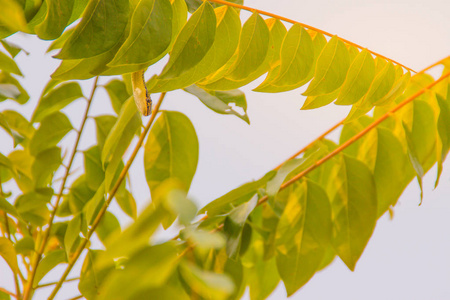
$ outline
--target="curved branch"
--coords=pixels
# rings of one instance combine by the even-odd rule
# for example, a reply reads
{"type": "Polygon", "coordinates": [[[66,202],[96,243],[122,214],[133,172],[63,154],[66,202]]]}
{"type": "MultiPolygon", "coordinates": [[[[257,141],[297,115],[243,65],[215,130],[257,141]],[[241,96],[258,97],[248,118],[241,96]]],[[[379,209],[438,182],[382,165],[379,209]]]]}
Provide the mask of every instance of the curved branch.
{"type": "MultiPolygon", "coordinates": [[[[298,24],[303,27],[325,35],[331,37],[335,36],[330,33],[314,27],[294,20],[281,16],[265,11],[246,6],[241,5],[222,0],[202,0],[207,1],[214,3],[225,5],[233,7],[252,12],[256,12],[262,15],[271,17],[293,24],[298,24]]],[[[380,54],[373,51],[367,49],[367,51],[374,55],[383,59],[385,59],[394,63],[412,72],[417,73],[417,72],[410,68],[398,62],[380,54]]],[[[343,38],[337,37],[342,41],[348,44],[358,48],[362,50],[366,48],[359,45],[343,38]]]]}
{"type": "MultiPolygon", "coordinates": [[[[358,140],[370,131],[375,128],[381,123],[403,107],[421,95],[427,90],[431,88],[446,78],[450,76],[450,72],[448,72],[435,81],[417,92],[394,107],[357,134],[342,144],[323,158],[317,161],[312,165],[303,171],[299,173],[289,180],[281,185],[280,190],[284,189],[300,179],[301,178],[344,150],[346,148],[358,140]]],[[[268,196],[265,196],[259,199],[258,204],[264,203],[268,200],[268,196]]]]}
{"type": "Polygon", "coordinates": [[[85,239],[83,239],[70,260],[66,269],[50,295],[48,299],[51,300],[55,297],[71,270],[85,248],[100,222],[103,216],[106,212],[108,207],[121,184],[126,177],[127,173],[143,143],[146,136],[152,124],[155,119],[161,105],[165,97],[166,93],[162,93],[157,104],[156,104],[151,116],[144,130],[141,134],[137,143],[130,157],[119,176],[119,177],[109,194],[107,199],[97,215],[90,229],[87,234],[85,239]]]}

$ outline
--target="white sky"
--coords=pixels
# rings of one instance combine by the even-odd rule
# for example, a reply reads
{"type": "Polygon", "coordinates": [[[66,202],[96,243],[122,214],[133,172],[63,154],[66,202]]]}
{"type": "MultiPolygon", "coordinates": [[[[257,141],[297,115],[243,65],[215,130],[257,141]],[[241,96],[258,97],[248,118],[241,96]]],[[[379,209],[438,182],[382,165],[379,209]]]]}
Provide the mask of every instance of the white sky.
{"type": "MultiPolygon", "coordinates": [[[[391,221],[385,216],[378,222],[375,232],[354,272],[350,272],[339,259],[315,277],[290,299],[450,299],[450,200],[450,165],[447,164],[439,187],[434,191],[435,168],[426,176],[424,186],[425,194],[423,205],[419,207],[419,190],[415,182],[408,188],[395,209],[395,218],[391,221]]],[[[305,99],[300,94],[300,90],[279,94],[266,94],[249,92],[258,84],[254,83],[245,88],[251,127],[236,117],[219,115],[209,110],[194,97],[183,92],[168,93],[162,108],[181,111],[191,119],[196,129],[200,144],[200,159],[196,175],[192,184],[190,195],[201,206],[245,182],[256,179],[315,138],[345,116],[347,108],[330,105],[324,108],[308,111],[299,111],[305,99]]],[[[344,0],[291,1],[287,0],[246,0],[245,4],[278,14],[336,34],[400,62],[414,69],[419,70],[450,54],[450,1],[446,0],[344,0]]],[[[40,92],[58,63],[49,56],[43,56],[47,44],[28,37],[13,37],[13,41],[33,53],[29,56],[19,55],[19,64],[26,77],[23,82],[32,97],[31,104],[24,107],[29,116],[40,92]]],[[[132,168],[133,188],[140,208],[144,207],[149,193],[145,183],[141,152],[132,168]]],[[[106,94],[103,90],[99,90],[92,109],[92,116],[111,113],[106,94]]],[[[78,128],[84,107],[81,103],[69,105],[64,111],[70,114],[73,126],[78,128]]],[[[95,139],[94,131],[88,129],[83,137],[82,149],[88,148],[95,139]]],[[[0,133],[0,149],[3,153],[13,148],[5,133],[0,133]]],[[[282,299],[286,298],[284,288],[281,284],[269,299],[282,299]]],[[[11,286],[8,275],[0,271],[0,286],[11,286]]],[[[77,294],[67,289],[59,294],[59,299],[66,299],[77,294]]],[[[0,103],[0,110],[19,106],[9,101],[0,103]]],[[[90,92],[92,81],[82,83],[86,96],[90,92]]],[[[46,290],[36,295],[36,299],[44,299],[46,290]]],[[[149,70],[147,77],[156,70],[157,66],[149,70]]],[[[70,143],[73,139],[73,133],[65,140],[70,143]]],[[[83,161],[79,156],[75,163],[80,165],[83,161]]],[[[92,129],[94,124],[91,120],[87,125],[92,129]]],[[[130,221],[122,217],[124,224],[130,221]]],[[[6,267],[0,262],[1,270],[6,267]]],[[[109,78],[100,81],[104,84],[109,78]]]]}

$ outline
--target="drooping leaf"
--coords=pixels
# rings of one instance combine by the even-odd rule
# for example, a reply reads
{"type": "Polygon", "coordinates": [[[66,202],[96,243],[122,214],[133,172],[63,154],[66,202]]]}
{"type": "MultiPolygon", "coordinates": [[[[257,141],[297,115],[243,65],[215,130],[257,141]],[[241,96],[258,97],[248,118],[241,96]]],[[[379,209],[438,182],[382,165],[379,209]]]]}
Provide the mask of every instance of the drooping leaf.
{"type": "Polygon", "coordinates": [[[136,202],[132,194],[126,189],[126,185],[125,182],[123,182],[116,193],[115,198],[117,202],[122,210],[124,212],[129,216],[134,219],[136,218],[137,213],[136,202]]]}
{"type": "Polygon", "coordinates": [[[60,166],[62,162],[61,153],[61,149],[57,147],[52,147],[38,153],[31,167],[31,171],[33,178],[34,183],[36,188],[41,188],[46,187],[51,184],[53,174],[60,166]]]}
{"type": "Polygon", "coordinates": [[[185,91],[196,96],[203,103],[209,108],[214,111],[221,114],[232,114],[238,117],[243,120],[249,124],[250,121],[246,112],[247,106],[245,95],[242,91],[238,90],[224,91],[214,91],[206,90],[196,85],[194,85],[184,88],[185,91]],[[233,109],[228,103],[234,104],[244,110],[244,114],[242,115],[233,109]]]}
{"type": "MultiPolygon", "coordinates": [[[[14,89],[14,97],[11,97],[11,98],[20,104],[24,104],[28,101],[30,97],[26,91],[22,86],[19,81],[12,77],[9,73],[4,71],[0,71],[0,84],[4,85],[9,84],[14,85],[20,93],[20,95],[16,95],[16,89],[14,89]]],[[[10,97],[0,94],[0,101],[2,101],[10,97]]]]}
{"type": "Polygon", "coordinates": [[[307,96],[317,96],[330,93],[336,90],[344,83],[348,69],[350,65],[350,60],[349,53],[345,45],[337,36],[333,36],[333,38],[328,42],[318,58],[314,78],[309,85],[307,89],[303,94],[307,96]]]}
{"type": "Polygon", "coordinates": [[[58,88],[53,89],[40,98],[38,105],[37,105],[32,118],[32,122],[40,122],[42,119],[51,114],[57,112],[73,101],[79,98],[83,98],[83,93],[79,84],[75,82],[67,82],[69,83],[64,83],[57,87],[58,88]]]}
{"type": "Polygon", "coordinates": [[[5,40],[1,40],[0,42],[3,46],[14,59],[22,50],[25,54],[27,54],[28,56],[29,53],[19,46],[13,43],[9,42],[5,40]]]}
{"type": "Polygon", "coordinates": [[[64,245],[66,252],[69,257],[72,252],[72,249],[75,243],[80,236],[80,235],[82,228],[82,213],[78,213],[69,221],[67,229],[65,233],[64,240],[64,245]]]}
{"type": "Polygon", "coordinates": [[[104,146],[107,137],[112,128],[117,121],[117,118],[111,115],[101,115],[103,116],[99,116],[95,117],[97,143],[100,150],[102,150],[104,146]]]}
{"type": "Polygon", "coordinates": [[[172,7],[169,0],[144,0],[138,2],[131,18],[131,27],[130,34],[120,48],[112,61],[107,65],[113,66],[143,64],[150,65],[158,60],[166,53],[171,42],[172,32],[172,7]]]}
{"type": "Polygon", "coordinates": [[[129,14],[129,1],[125,0],[110,1],[106,0],[91,0],[83,13],[82,19],[72,34],[68,39],[56,57],[60,59],[76,59],[92,57],[108,51],[116,45],[123,33],[128,22],[129,14]],[[109,25],[114,23],[114,27],[109,25]]]}
{"type": "Polygon", "coordinates": [[[335,90],[335,91],[328,94],[321,95],[317,96],[308,96],[303,105],[301,108],[302,110],[313,109],[321,107],[329,104],[335,100],[339,93],[339,89],[335,90]]]}
{"type": "Polygon", "coordinates": [[[377,218],[377,198],[375,182],[372,174],[369,168],[363,163],[348,156],[342,155],[340,164],[335,166],[332,177],[334,181],[334,189],[336,190],[331,201],[333,225],[333,231],[332,244],[337,253],[350,270],[354,270],[356,264],[373,232],[377,218]]]}
{"type": "Polygon", "coordinates": [[[188,191],[197,167],[199,146],[194,127],[188,118],[181,113],[172,111],[164,111],[156,121],[151,130],[145,146],[144,161],[147,182],[153,198],[155,189],[165,180],[171,178],[176,178],[184,185],[184,189],[188,191]]]}
{"type": "MultiPolygon", "coordinates": [[[[437,94],[436,95],[440,110],[437,127],[439,136],[441,143],[441,148],[440,155],[438,155],[438,173],[435,186],[437,186],[439,182],[440,175],[442,174],[443,167],[443,163],[447,155],[450,148],[450,122],[447,120],[450,120],[450,106],[449,104],[450,94],[447,95],[447,99],[444,99],[441,95],[437,94]]],[[[450,91],[450,84],[449,89],[450,91]]]]}
{"type": "Polygon", "coordinates": [[[194,67],[201,61],[213,44],[216,32],[216,17],[213,9],[209,2],[204,2],[200,8],[192,15],[179,34],[171,52],[169,61],[163,70],[160,76],[163,79],[176,77],[181,75],[190,69],[194,67]]]}
{"type": "Polygon", "coordinates": [[[27,27],[27,22],[25,18],[24,11],[18,2],[13,0],[0,0],[0,7],[2,8],[0,11],[0,40],[18,31],[28,32],[27,27]]]}
{"type": "Polygon", "coordinates": [[[67,0],[63,1],[53,0],[47,0],[47,13],[45,18],[43,22],[33,28],[40,39],[47,40],[52,40],[58,38],[62,33],[68,24],[70,18],[74,7],[74,0],[67,0]]]}
{"type": "Polygon", "coordinates": [[[86,181],[88,186],[91,190],[97,190],[99,186],[103,183],[105,176],[101,161],[101,154],[98,146],[94,146],[84,151],[84,165],[86,177],[86,181]]]}
{"type": "Polygon", "coordinates": [[[38,226],[42,226],[47,224],[50,214],[47,204],[50,200],[52,195],[44,195],[40,193],[35,192],[31,192],[22,195],[17,198],[14,205],[21,218],[26,221],[34,225],[38,226]]]}
{"type": "Polygon", "coordinates": [[[0,70],[4,71],[5,72],[19,75],[23,75],[22,74],[15,61],[7,55],[1,51],[0,52],[0,70]]]}
{"type": "Polygon", "coordinates": [[[284,282],[288,295],[291,295],[310,280],[315,273],[319,268],[325,254],[325,249],[329,244],[332,232],[331,211],[330,203],[324,190],[318,185],[310,181],[303,181],[294,188],[278,224],[276,236],[276,242],[279,252],[276,258],[278,271],[284,282]]]}

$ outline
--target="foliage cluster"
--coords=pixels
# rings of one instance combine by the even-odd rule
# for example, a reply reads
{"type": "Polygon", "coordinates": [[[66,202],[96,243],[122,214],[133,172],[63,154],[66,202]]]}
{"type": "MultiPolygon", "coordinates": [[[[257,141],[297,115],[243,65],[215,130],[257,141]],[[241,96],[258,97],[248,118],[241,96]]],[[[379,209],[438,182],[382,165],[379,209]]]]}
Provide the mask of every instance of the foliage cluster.
{"type": "MultiPolygon", "coordinates": [[[[22,49],[4,39],[18,31],[36,35],[42,40],[54,40],[47,51],[56,51],[61,63],[42,92],[31,119],[27,120],[18,111],[4,110],[0,112],[0,127],[13,138],[15,148],[0,156],[0,187],[15,183],[21,193],[10,193],[0,188],[0,222],[3,235],[0,239],[0,253],[14,273],[17,298],[30,299],[36,289],[42,287],[45,275],[59,264],[67,266],[48,299],[53,299],[80,257],[85,258],[77,286],[85,299],[143,299],[150,295],[155,299],[238,299],[249,286],[251,299],[265,299],[282,280],[289,296],[306,284],[311,277],[338,257],[353,271],[373,231],[377,220],[395,204],[407,185],[416,177],[418,182],[433,165],[438,164],[437,185],[444,160],[450,148],[450,60],[441,60],[445,71],[438,81],[426,73],[427,69],[417,73],[389,59],[336,36],[297,22],[287,28],[282,17],[263,18],[264,12],[256,10],[242,23],[242,2],[179,0],[0,0],[0,36],[4,51],[0,51],[0,101],[10,99],[24,105],[30,97],[17,79],[23,74],[13,59],[22,49]],[[307,84],[303,109],[313,109],[332,103],[353,106],[347,118],[331,129],[342,126],[339,144],[321,137],[286,162],[255,181],[247,183],[211,202],[199,211],[187,194],[197,167],[199,148],[196,132],[189,119],[180,112],[158,110],[167,92],[180,89],[196,96],[208,107],[217,113],[233,115],[249,123],[245,96],[239,88],[265,75],[265,79],[254,92],[277,93],[296,89],[307,84]],[[95,116],[96,143],[84,152],[84,172],[74,180],[68,180],[91,104],[95,99],[98,76],[118,75],[104,86],[116,115],[95,116]],[[134,102],[140,100],[136,92],[138,74],[168,55],[169,59],[159,74],[152,74],[146,85],[149,93],[161,95],[145,127],[134,102]],[[141,147],[144,151],[144,166],[152,201],[139,215],[126,175],[141,147]],[[75,101],[86,101],[86,109],[80,128],[75,129],[61,109],[75,101]],[[148,242],[159,227],[168,228],[176,222],[182,229],[177,237],[159,244],[148,242]],[[123,230],[118,220],[107,208],[113,200],[135,221],[123,230]],[[77,80],[95,78],[91,96],[84,95],[77,80]],[[77,137],[73,148],[60,142],[73,130],[77,137]],[[90,239],[95,234],[104,245],[101,249],[91,246],[90,239]],[[135,139],[137,143],[127,161],[122,157],[135,139]],[[54,177],[55,171],[63,169],[63,180],[54,177]],[[233,108],[232,104],[243,109],[244,114],[233,108]]],[[[0,295],[8,300],[8,292],[1,290],[0,295]]]]}

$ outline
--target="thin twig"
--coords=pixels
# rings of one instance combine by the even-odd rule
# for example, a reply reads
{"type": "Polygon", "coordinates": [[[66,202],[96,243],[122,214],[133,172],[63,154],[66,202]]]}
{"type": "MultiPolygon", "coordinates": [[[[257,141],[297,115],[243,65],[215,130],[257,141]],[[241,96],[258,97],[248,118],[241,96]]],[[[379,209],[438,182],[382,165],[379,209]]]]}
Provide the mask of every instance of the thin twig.
{"type": "MultiPolygon", "coordinates": [[[[53,282],[39,285],[35,288],[37,289],[50,286],[55,285],[59,282],[54,281],[56,282],[53,282]]],[[[76,278],[71,278],[64,281],[65,283],[68,282],[80,280],[80,278],[78,277],[76,278]]]]}
{"type": "Polygon", "coordinates": [[[4,288],[0,287],[0,291],[5,293],[15,298],[17,298],[16,294],[13,293],[4,288]]]}
{"type": "MultiPolygon", "coordinates": [[[[5,228],[7,237],[12,244],[13,242],[12,237],[9,225],[9,222],[8,215],[4,210],[3,213],[5,220],[5,228]]],[[[16,295],[14,296],[18,299],[22,298],[21,297],[21,293],[18,276],[13,270],[14,284],[15,282],[16,295]]],[[[0,178],[0,195],[3,195],[3,193],[1,177],[0,178]]],[[[16,257],[16,262],[17,260],[17,255],[16,257]]],[[[20,271],[21,270],[17,271],[20,272],[20,271]]]]}
{"type": "Polygon", "coordinates": [[[106,212],[109,205],[122,182],[126,177],[127,173],[133,162],[144,141],[147,134],[152,124],[155,119],[161,105],[165,97],[166,93],[162,93],[157,104],[156,104],[151,116],[144,130],[141,134],[137,143],[130,157],[119,176],[119,177],[109,194],[107,199],[97,215],[90,229],[87,234],[85,239],[83,239],[73,255],[59,281],[56,285],[54,289],[48,299],[48,300],[52,300],[56,295],[58,291],[61,287],[65,279],[68,275],[77,260],[88,243],[91,237],[95,231],[103,216],[106,212]]]}
{"type": "MultiPolygon", "coordinates": [[[[289,23],[302,25],[301,26],[325,35],[331,37],[335,36],[328,32],[322,30],[300,22],[281,16],[265,11],[246,6],[241,5],[221,0],[202,0],[207,1],[215,3],[229,6],[252,12],[256,12],[260,14],[275,18],[289,23]]],[[[374,55],[392,62],[412,72],[416,73],[414,70],[400,63],[380,54],[368,49],[366,50],[374,55]]],[[[337,37],[342,41],[348,44],[356,47],[362,50],[366,48],[359,45],[343,38],[337,37]]]]}
{"type": "Polygon", "coordinates": [[[52,225],[58,209],[59,204],[62,198],[63,193],[67,179],[69,176],[71,167],[74,160],[81,137],[88,115],[91,104],[96,90],[99,77],[96,77],[94,81],[94,85],[89,98],[87,104],[84,116],[79,130],[77,130],[77,136],[69,162],[66,168],[66,172],[61,185],[60,191],[58,195],[52,212],[48,223],[48,227],[44,234],[42,241],[39,248],[35,253],[34,258],[28,280],[27,284],[24,290],[24,300],[28,300],[31,296],[31,292],[33,283],[37,268],[49,238],[52,225]]]}

